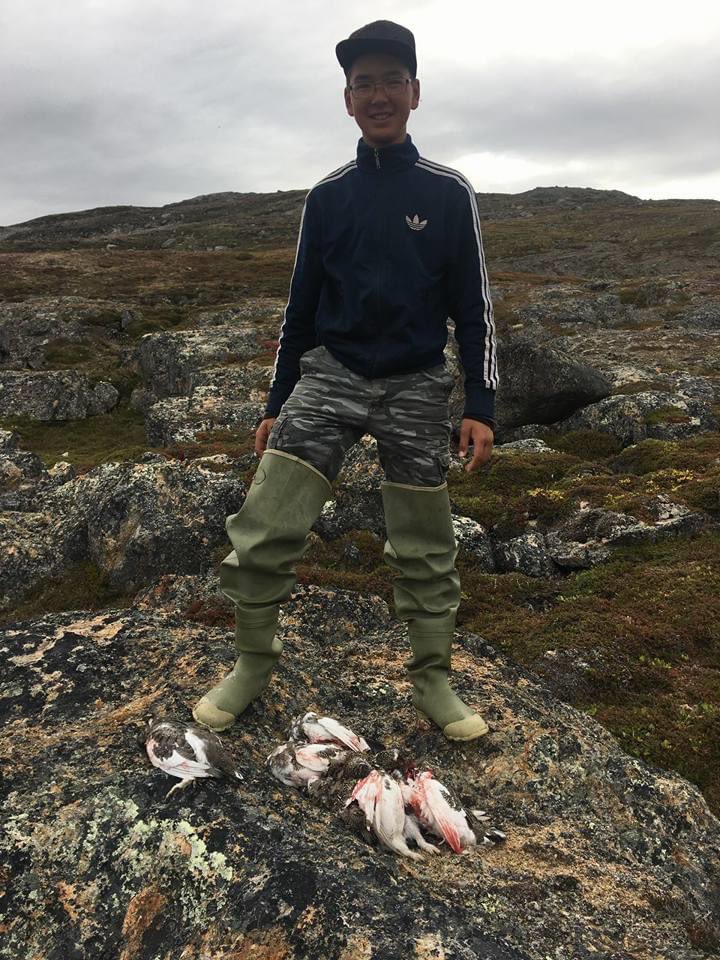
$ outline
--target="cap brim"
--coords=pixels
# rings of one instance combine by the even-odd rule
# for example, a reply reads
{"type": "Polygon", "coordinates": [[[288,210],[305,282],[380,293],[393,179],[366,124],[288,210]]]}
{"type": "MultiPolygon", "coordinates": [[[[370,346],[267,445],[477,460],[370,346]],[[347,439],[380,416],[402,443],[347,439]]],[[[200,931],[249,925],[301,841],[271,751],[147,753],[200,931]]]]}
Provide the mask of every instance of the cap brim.
{"type": "Polygon", "coordinates": [[[414,76],[417,68],[416,59],[411,49],[405,44],[398,41],[377,39],[348,39],[337,43],[336,48],[336,56],[343,69],[347,71],[358,57],[370,53],[387,53],[393,55],[406,64],[414,76]]]}

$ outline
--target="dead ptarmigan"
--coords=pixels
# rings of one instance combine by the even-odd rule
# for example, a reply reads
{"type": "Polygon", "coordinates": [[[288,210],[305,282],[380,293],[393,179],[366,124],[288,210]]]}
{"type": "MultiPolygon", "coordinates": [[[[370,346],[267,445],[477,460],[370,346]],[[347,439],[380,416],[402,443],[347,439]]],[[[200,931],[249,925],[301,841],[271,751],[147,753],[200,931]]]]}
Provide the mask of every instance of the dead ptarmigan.
{"type": "Polygon", "coordinates": [[[170,775],[181,779],[181,783],[174,785],[167,794],[166,799],[175,791],[184,788],[197,778],[214,777],[226,777],[235,781],[244,779],[231,755],[220,738],[213,732],[197,724],[153,717],[148,722],[145,735],[145,749],[152,764],[170,775]]]}
{"type": "Polygon", "coordinates": [[[319,717],[315,712],[308,712],[295,718],[288,729],[288,739],[292,741],[311,743],[336,743],[358,752],[370,750],[366,741],[351,730],[332,718],[327,716],[319,717]]]}
{"type": "Polygon", "coordinates": [[[307,787],[327,773],[330,764],[348,755],[351,751],[335,743],[297,743],[290,741],[279,746],[268,756],[266,763],[273,775],[286,785],[300,788],[307,787]]]}

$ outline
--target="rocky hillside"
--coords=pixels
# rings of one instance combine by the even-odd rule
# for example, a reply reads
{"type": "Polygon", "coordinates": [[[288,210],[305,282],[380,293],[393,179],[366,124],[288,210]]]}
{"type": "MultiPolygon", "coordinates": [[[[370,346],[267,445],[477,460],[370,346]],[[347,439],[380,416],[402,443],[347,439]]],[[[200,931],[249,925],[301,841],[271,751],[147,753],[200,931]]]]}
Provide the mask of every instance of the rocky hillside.
{"type": "MultiPolygon", "coordinates": [[[[0,680],[0,717],[3,722],[0,956],[139,958],[503,958],[523,960],[699,960],[720,956],[720,281],[720,205],[711,201],[642,201],[618,192],[546,187],[515,196],[479,196],[498,326],[500,373],[496,443],[491,463],[473,475],[464,471],[453,439],[449,482],[463,591],[454,663],[457,687],[487,717],[492,732],[469,746],[452,745],[414,718],[403,668],[407,653],[403,626],[392,615],[392,574],[381,558],[385,534],[375,442],[367,436],[349,452],[334,492],[315,525],[280,627],[287,649],[271,689],[224,738],[246,777],[239,785],[209,780],[166,799],[170,779],[151,766],[136,740],[151,709],[185,720],[198,695],[232,663],[232,609],[218,588],[217,566],[228,550],[224,518],[240,507],[255,469],[254,432],[263,410],[292,263],[303,192],[210,195],[156,209],[116,207],[48,217],[0,229],[0,635],[6,667],[0,680]],[[326,804],[273,780],[263,762],[295,714],[308,708],[335,715],[379,747],[404,746],[454,789],[468,809],[483,808],[508,838],[459,857],[449,851],[417,863],[367,845],[326,804]]],[[[446,359],[457,378],[450,409],[457,428],[464,392],[451,323],[446,359]]]]}

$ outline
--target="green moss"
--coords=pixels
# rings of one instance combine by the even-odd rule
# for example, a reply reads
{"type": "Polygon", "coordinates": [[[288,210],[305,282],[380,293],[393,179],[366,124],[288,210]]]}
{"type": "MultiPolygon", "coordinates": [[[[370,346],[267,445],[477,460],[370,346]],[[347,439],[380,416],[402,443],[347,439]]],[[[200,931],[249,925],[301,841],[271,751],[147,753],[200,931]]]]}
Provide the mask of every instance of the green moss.
{"type": "Polygon", "coordinates": [[[610,461],[609,466],[615,473],[623,473],[644,474],[656,471],[671,464],[675,461],[680,445],[677,441],[668,441],[653,439],[646,439],[634,445],[627,447],[616,457],[610,461]]]}
{"type": "Polygon", "coordinates": [[[643,392],[655,391],[670,392],[672,387],[671,381],[663,378],[655,378],[646,380],[638,380],[624,383],[617,386],[612,390],[612,395],[632,395],[643,392]]]}
{"type": "Polygon", "coordinates": [[[552,432],[543,437],[544,441],[554,449],[585,460],[602,460],[618,452],[623,448],[620,440],[610,434],[589,430],[575,430],[563,434],[552,432]]]}
{"type": "Polygon", "coordinates": [[[654,424],[675,423],[685,423],[690,421],[690,416],[677,408],[672,406],[665,406],[657,408],[646,415],[645,420],[648,425],[654,424]]]}
{"type": "Polygon", "coordinates": [[[312,539],[311,545],[298,568],[298,582],[351,590],[366,594],[374,594],[383,597],[387,603],[392,604],[392,581],[397,574],[383,560],[383,543],[375,539],[372,534],[364,530],[354,530],[346,533],[336,540],[327,542],[318,537],[312,539]],[[346,551],[351,545],[359,549],[359,560],[350,560],[346,551]]]}

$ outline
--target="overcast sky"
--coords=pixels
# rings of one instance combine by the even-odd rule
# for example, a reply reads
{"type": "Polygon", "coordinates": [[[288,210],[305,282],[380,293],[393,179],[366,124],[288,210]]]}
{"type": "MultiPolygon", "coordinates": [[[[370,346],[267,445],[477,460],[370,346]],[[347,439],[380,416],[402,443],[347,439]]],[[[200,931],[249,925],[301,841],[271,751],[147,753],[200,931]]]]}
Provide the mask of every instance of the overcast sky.
{"type": "Polygon", "coordinates": [[[637,0],[497,2],[441,0],[347,3],[323,0],[0,0],[0,224],[11,224],[42,215],[116,204],[157,205],[220,191],[267,191],[308,187],[354,155],[360,131],[341,101],[344,78],[334,54],[335,44],[360,25],[382,17],[408,25],[416,37],[422,100],[407,127],[423,156],[462,170],[479,191],[519,192],[541,184],[617,188],[644,198],[693,197],[720,199],[720,4],[637,0]]]}

